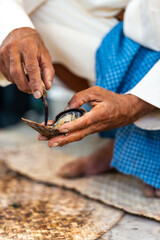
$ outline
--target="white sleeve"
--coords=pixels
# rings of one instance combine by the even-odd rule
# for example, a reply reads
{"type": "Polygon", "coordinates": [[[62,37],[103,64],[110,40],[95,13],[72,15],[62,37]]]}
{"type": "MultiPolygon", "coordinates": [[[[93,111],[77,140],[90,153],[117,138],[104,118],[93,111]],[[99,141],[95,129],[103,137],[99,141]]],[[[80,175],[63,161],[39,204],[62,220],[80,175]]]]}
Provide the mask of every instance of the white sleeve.
{"type": "Polygon", "coordinates": [[[29,27],[34,28],[34,27],[30,19],[27,15],[23,7],[23,1],[21,0],[0,0],[0,40],[0,45],[2,42],[9,33],[14,29],[22,27],[29,27]]]}
{"type": "Polygon", "coordinates": [[[109,17],[116,16],[121,10],[125,8],[130,0],[81,0],[79,1],[83,8],[85,9],[96,16],[105,17],[109,17]]]}
{"type": "Polygon", "coordinates": [[[128,5],[125,12],[124,21],[124,34],[128,37],[144,46],[149,48],[153,50],[160,51],[160,29],[159,25],[160,21],[160,0],[132,0],[128,5]]]}
{"type": "MultiPolygon", "coordinates": [[[[153,50],[160,51],[160,30],[159,26],[160,20],[160,0],[132,0],[128,5],[125,12],[124,21],[124,33],[126,36],[144,46],[153,50]]],[[[160,108],[160,61],[158,61],[148,73],[133,89],[128,92],[157,107],[160,108]]],[[[160,129],[160,110],[157,110],[152,113],[138,120],[135,124],[139,127],[150,130],[160,129]]]]}
{"type": "MultiPolygon", "coordinates": [[[[34,28],[34,27],[31,21],[27,15],[23,7],[23,1],[19,0],[0,0],[0,22],[4,24],[0,24],[0,45],[7,35],[14,29],[22,27],[29,27],[34,28]]],[[[4,86],[3,87],[8,85],[12,83],[8,82],[5,77],[0,73],[0,86],[4,86]]]]}
{"type": "Polygon", "coordinates": [[[11,82],[10,82],[5,78],[1,72],[0,73],[0,87],[5,87],[11,84],[11,82]]]}
{"type": "Polygon", "coordinates": [[[160,59],[146,75],[134,88],[127,92],[127,93],[132,94],[149,103],[153,105],[159,109],[148,115],[142,118],[136,122],[135,123],[138,127],[150,130],[153,130],[160,129],[160,59]]]}

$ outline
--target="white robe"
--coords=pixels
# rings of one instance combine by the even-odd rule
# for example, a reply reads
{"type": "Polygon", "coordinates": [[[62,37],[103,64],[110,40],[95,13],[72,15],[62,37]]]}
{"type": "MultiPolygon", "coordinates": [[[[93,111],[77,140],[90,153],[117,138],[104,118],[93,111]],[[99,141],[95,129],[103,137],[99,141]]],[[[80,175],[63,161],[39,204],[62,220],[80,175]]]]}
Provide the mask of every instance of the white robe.
{"type": "MultiPolygon", "coordinates": [[[[160,51],[160,29],[158,25],[160,22],[160,0],[0,0],[0,22],[5,23],[0,25],[0,44],[10,31],[16,28],[23,27],[35,27],[39,32],[51,54],[53,60],[64,64],[77,75],[84,77],[91,81],[95,81],[95,72],[94,68],[95,52],[104,35],[112,29],[117,23],[115,16],[124,8],[126,8],[124,23],[124,32],[126,36],[151,49],[160,51]]],[[[139,83],[132,89],[128,93],[135,95],[160,109],[160,60],[139,83]]],[[[135,123],[140,127],[147,129],[160,129],[160,110],[146,116],[135,123]]],[[[0,81],[0,85],[5,84],[5,82],[0,81]]]]}

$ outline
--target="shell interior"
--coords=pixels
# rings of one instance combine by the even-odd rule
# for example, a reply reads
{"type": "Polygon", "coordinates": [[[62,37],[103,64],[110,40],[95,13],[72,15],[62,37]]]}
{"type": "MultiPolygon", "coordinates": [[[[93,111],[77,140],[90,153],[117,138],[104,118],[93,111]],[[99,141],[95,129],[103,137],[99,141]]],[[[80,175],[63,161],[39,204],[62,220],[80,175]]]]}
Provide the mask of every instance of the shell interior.
{"type": "Polygon", "coordinates": [[[54,124],[49,126],[44,126],[36,122],[32,121],[31,121],[27,119],[22,118],[23,121],[29,126],[35,130],[40,133],[44,136],[49,137],[47,138],[55,137],[63,134],[61,133],[60,133],[58,129],[60,126],[61,125],[67,122],[73,121],[74,120],[82,116],[86,111],[82,108],[74,108],[76,109],[71,109],[64,111],[60,113],[56,116],[54,124]]]}
{"type": "Polygon", "coordinates": [[[56,118],[56,121],[53,125],[53,127],[59,128],[59,126],[63,124],[74,120],[82,116],[83,115],[79,112],[73,111],[69,111],[71,112],[66,112],[61,115],[57,120],[56,118]]]}

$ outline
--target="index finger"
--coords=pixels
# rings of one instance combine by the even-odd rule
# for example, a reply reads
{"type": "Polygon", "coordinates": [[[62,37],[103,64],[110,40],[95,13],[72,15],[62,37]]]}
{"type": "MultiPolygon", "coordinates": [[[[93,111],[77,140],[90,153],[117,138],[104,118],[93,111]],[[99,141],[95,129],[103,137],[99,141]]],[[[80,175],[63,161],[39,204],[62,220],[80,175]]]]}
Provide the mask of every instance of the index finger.
{"type": "Polygon", "coordinates": [[[97,123],[97,119],[95,115],[95,111],[92,109],[90,112],[86,113],[81,117],[73,121],[63,124],[59,127],[59,131],[62,133],[66,133],[87,128],[93,124],[97,123]]]}
{"type": "Polygon", "coordinates": [[[40,70],[38,61],[36,53],[34,53],[34,51],[29,50],[31,51],[23,53],[23,59],[25,66],[25,68],[29,78],[29,84],[31,88],[33,94],[36,99],[37,97],[37,99],[41,97],[43,93],[44,85],[41,78],[40,70]]]}

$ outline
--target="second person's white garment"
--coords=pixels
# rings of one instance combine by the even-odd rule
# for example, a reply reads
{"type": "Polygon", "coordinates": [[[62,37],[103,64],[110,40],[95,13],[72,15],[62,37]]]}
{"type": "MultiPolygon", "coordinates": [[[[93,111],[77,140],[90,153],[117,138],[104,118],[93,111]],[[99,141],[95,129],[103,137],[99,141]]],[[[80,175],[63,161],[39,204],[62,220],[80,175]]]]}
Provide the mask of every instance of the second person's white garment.
{"type": "MultiPolygon", "coordinates": [[[[0,25],[0,44],[7,35],[12,30],[19,27],[31,27],[35,26],[38,31],[45,42],[52,56],[53,60],[64,64],[72,71],[76,74],[95,82],[95,52],[104,35],[108,33],[118,22],[115,18],[116,14],[126,7],[126,11],[124,21],[124,32],[126,36],[151,49],[160,51],[160,30],[159,26],[160,18],[160,0],[73,0],[0,0],[0,22],[5,23],[0,25]]],[[[131,94],[135,95],[160,109],[160,63],[159,61],[150,71],[130,92],[131,94]]],[[[138,121],[136,124],[147,129],[160,129],[160,111],[155,115],[146,116],[142,121],[138,121]]]]}
{"type": "MultiPolygon", "coordinates": [[[[103,37],[105,35],[118,23],[117,19],[112,16],[116,15],[120,10],[119,8],[112,9],[108,7],[108,10],[109,17],[106,16],[107,12],[107,9],[104,7],[105,16],[95,16],[96,7],[91,4],[87,3],[89,1],[61,0],[49,0],[44,4],[36,11],[31,15],[31,19],[35,27],[38,31],[43,39],[51,55],[54,62],[59,62],[65,65],[72,71],[79,76],[86,78],[91,81],[95,83],[95,56],[96,50],[100,44],[103,37]]],[[[107,0],[106,3],[107,6],[107,0]]]]}

